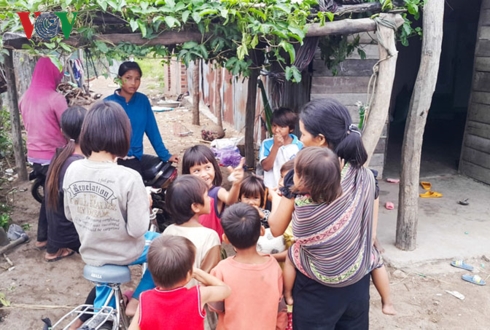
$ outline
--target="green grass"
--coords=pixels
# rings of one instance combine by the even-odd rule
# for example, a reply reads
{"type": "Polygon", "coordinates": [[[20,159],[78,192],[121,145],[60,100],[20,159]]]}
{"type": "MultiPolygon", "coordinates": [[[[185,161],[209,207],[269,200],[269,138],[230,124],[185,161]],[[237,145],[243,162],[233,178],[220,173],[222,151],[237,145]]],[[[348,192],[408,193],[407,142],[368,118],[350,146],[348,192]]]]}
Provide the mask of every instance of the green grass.
{"type": "Polygon", "coordinates": [[[143,60],[139,60],[135,61],[140,65],[143,73],[143,77],[148,78],[156,79],[158,82],[162,82],[163,84],[164,78],[164,68],[160,59],[157,59],[147,58],[143,60]]]}

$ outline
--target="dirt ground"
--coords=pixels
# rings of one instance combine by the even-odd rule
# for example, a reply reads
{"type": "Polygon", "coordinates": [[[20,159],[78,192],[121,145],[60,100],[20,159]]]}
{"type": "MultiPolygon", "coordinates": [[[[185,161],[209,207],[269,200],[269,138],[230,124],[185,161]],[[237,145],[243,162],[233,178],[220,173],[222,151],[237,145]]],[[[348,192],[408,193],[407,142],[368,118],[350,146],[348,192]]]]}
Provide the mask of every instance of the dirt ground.
{"type": "MultiPolygon", "coordinates": [[[[44,253],[37,250],[34,246],[36,235],[39,205],[30,194],[30,183],[14,183],[7,198],[7,202],[13,206],[12,218],[15,223],[29,227],[27,231],[31,241],[8,252],[8,257],[15,266],[10,266],[4,257],[0,255],[0,291],[10,303],[11,307],[0,307],[0,328],[9,330],[42,329],[43,324],[40,318],[47,317],[56,320],[68,311],[70,307],[82,303],[91,287],[90,283],[82,277],[83,262],[79,256],[75,255],[54,263],[46,263],[43,258],[44,253]]],[[[480,287],[461,280],[461,275],[467,272],[450,267],[448,262],[444,262],[400,270],[389,268],[392,294],[398,314],[394,316],[387,316],[381,313],[381,305],[379,296],[372,285],[371,292],[370,324],[372,329],[489,329],[490,317],[485,311],[490,311],[490,297],[489,286],[480,287]],[[465,295],[465,300],[459,300],[445,290],[457,291],[465,295]]],[[[157,113],[156,117],[165,143],[172,153],[182,154],[186,148],[200,142],[200,127],[191,125],[191,112],[186,108],[180,108],[169,112],[157,113]],[[176,136],[183,131],[193,131],[192,135],[184,137],[176,136]]],[[[468,261],[478,267],[481,276],[488,280],[490,264],[489,259],[476,259],[468,261]]],[[[106,94],[113,89],[110,81],[102,80],[93,89],[106,94]]],[[[139,266],[133,266],[133,282],[127,284],[122,288],[134,287],[140,272],[139,266]]],[[[237,132],[228,126],[227,137],[238,136],[237,132]]],[[[207,118],[201,116],[203,127],[213,123],[207,118]]],[[[152,148],[148,144],[145,152],[152,153],[152,148]]]]}

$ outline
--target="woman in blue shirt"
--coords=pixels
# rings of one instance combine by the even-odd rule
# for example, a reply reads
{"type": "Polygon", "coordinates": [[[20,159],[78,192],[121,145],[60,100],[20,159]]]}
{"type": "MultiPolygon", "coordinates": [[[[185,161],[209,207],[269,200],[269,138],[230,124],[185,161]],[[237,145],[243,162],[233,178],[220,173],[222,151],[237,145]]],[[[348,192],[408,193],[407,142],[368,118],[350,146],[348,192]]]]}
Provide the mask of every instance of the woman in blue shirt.
{"type": "Polygon", "coordinates": [[[141,173],[141,164],[140,160],[143,154],[143,137],[145,133],[148,137],[158,157],[163,161],[168,161],[177,163],[179,160],[177,155],[171,155],[162,140],[155,117],[151,108],[151,105],[147,96],[141,93],[137,92],[141,82],[142,71],[137,63],[128,61],[121,64],[118,71],[118,76],[120,80],[121,88],[116,90],[113,95],[106,97],[105,100],[109,101],[113,101],[121,105],[130,119],[132,131],[130,143],[130,149],[126,158],[117,160],[119,164],[132,168],[141,173]]]}

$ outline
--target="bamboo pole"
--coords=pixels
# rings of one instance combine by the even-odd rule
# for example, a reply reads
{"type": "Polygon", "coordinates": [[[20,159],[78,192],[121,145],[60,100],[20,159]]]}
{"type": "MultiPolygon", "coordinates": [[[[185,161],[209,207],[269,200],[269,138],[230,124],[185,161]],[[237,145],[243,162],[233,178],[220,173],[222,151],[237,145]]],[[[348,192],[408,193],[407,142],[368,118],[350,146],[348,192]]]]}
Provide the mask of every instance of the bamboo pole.
{"type": "Polygon", "coordinates": [[[438,75],[442,42],[443,32],[444,0],[430,0],[425,3],[423,15],[423,27],[424,31],[422,45],[422,53],[420,65],[410,105],[410,109],[407,120],[402,148],[401,175],[399,197],[400,205],[398,211],[398,215],[396,231],[396,247],[403,250],[414,250],[416,246],[418,215],[418,191],[422,145],[425,125],[435,89],[438,75]]]}
{"type": "Polygon", "coordinates": [[[23,147],[21,131],[20,115],[18,105],[18,98],[15,75],[13,56],[13,51],[8,49],[8,56],[5,57],[5,65],[6,79],[8,82],[8,88],[10,115],[12,134],[12,143],[14,151],[15,162],[18,174],[18,179],[22,181],[27,181],[28,177],[24,151],[23,147]]]}
{"type": "Polygon", "coordinates": [[[200,70],[199,72],[200,66],[200,61],[195,59],[194,64],[194,65],[192,69],[192,75],[193,99],[192,120],[192,124],[200,126],[199,107],[200,100],[199,93],[200,88],[199,84],[200,70]]]}
{"type": "MultiPolygon", "coordinates": [[[[398,53],[395,42],[395,30],[391,27],[379,24],[376,34],[378,40],[379,58],[380,58],[377,76],[377,82],[374,94],[373,103],[369,105],[368,116],[365,127],[363,131],[363,142],[368,155],[368,160],[365,164],[369,164],[371,158],[382,133],[383,128],[386,122],[388,116],[393,85],[395,76],[398,53]]],[[[391,23],[396,27],[396,16],[392,14],[380,14],[380,19],[391,23]]]]}

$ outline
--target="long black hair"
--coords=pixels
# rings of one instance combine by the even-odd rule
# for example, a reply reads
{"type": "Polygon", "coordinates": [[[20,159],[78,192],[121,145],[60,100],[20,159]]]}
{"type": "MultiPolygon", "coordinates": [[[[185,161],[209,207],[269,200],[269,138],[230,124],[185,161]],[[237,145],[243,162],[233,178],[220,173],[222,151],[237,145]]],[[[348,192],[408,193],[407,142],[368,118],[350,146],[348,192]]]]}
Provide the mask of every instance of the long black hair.
{"type": "Polygon", "coordinates": [[[61,125],[62,133],[68,141],[64,148],[57,150],[57,152],[49,167],[47,175],[45,187],[47,192],[47,204],[48,209],[54,209],[58,206],[59,192],[59,186],[60,172],[61,168],[65,162],[75,151],[76,144],[78,144],[82,125],[87,111],[84,107],[78,106],[73,106],[65,110],[61,116],[61,125]]]}
{"type": "Polygon", "coordinates": [[[323,99],[316,99],[311,101],[304,106],[300,114],[300,119],[303,124],[305,129],[315,138],[320,134],[324,136],[329,148],[353,167],[358,168],[364,165],[368,158],[367,153],[361,138],[361,133],[357,127],[353,125],[351,117],[347,108],[335,99],[327,98],[323,99]]]}

